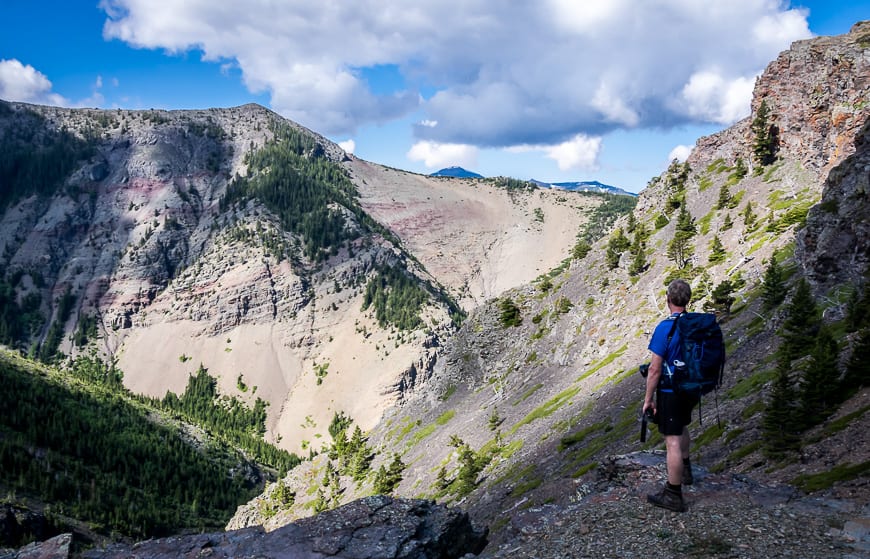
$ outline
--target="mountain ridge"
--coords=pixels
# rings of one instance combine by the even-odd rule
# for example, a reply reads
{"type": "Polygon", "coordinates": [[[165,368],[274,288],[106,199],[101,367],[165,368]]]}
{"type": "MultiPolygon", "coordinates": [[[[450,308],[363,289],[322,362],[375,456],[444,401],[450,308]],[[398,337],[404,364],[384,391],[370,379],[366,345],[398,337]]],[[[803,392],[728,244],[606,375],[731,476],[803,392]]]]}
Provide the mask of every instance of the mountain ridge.
{"type": "MultiPolygon", "coordinates": [[[[764,294],[765,267],[774,259],[782,265],[791,294],[807,278],[825,325],[832,328],[843,351],[832,361],[845,366],[861,351],[863,334],[843,324],[863,296],[854,282],[867,273],[866,203],[870,111],[864,98],[868,88],[867,23],[859,23],[846,35],[799,42],[772,62],[755,86],[752,116],[719,133],[700,139],[685,164],[674,163],[639,195],[633,213],[619,219],[605,238],[574,244],[569,260],[525,269],[532,279],[503,288],[482,282],[477,292],[462,293],[463,273],[451,276],[448,269],[475,259],[445,261],[441,223],[452,222],[450,208],[508,207],[527,220],[517,230],[525,235],[552,226],[551,212],[577,213],[561,192],[511,190],[481,181],[487,199],[451,198],[466,195],[465,183],[405,174],[334,152],[359,190],[361,207],[410,248],[408,254],[374,236],[370,247],[353,246],[372,262],[392,256],[426,270],[459,299],[466,297],[469,314],[456,330],[444,323],[444,334],[416,340],[430,352],[398,377],[416,387],[366,425],[357,409],[330,409],[315,422],[349,412],[365,429],[355,444],[372,450],[371,476],[358,481],[352,460],[324,441],[313,457],[238,511],[231,527],[265,524],[272,529],[327,505],[352,500],[372,490],[381,470],[395,474],[388,492],[403,496],[424,496],[467,509],[472,518],[491,527],[491,545],[483,556],[504,556],[527,549],[530,555],[555,556],[567,551],[560,544],[591,545],[571,532],[560,511],[577,512],[584,521],[637,529],[625,512],[635,509],[662,541],[676,534],[672,554],[742,552],[740,532],[699,530],[693,517],[648,512],[642,495],[662,482],[661,463],[643,463],[626,470],[615,467],[609,456],[634,453],[643,384],[636,367],[647,359],[646,336],[665,311],[663,296],[667,280],[680,275],[692,281],[695,307],[718,311],[731,355],[715,416],[705,400],[703,423],[693,423],[693,461],[699,468],[699,483],[688,492],[690,507],[716,512],[716,479],[752,486],[752,477],[792,495],[794,484],[832,506],[817,509],[824,521],[812,525],[813,552],[828,558],[834,545],[846,557],[851,551],[829,527],[866,522],[870,393],[864,381],[826,420],[798,434],[803,446],[780,459],[769,454],[765,416],[776,388],[778,351],[792,298],[767,309],[764,294]],[[760,160],[757,144],[766,142],[776,126],[775,161],[760,160]],[[297,502],[275,512],[276,495],[291,487],[297,502]],[[620,480],[635,474],[641,480],[630,489],[620,488],[620,480]],[[770,109],[770,121],[759,124],[762,102],[770,109]],[[702,546],[715,535],[716,549],[702,546]],[[432,198],[446,201],[433,209],[432,198]]],[[[349,276],[329,275],[338,255],[329,255],[323,268],[299,280],[298,298],[285,312],[302,312],[309,320],[288,339],[276,339],[274,356],[326,343],[318,320],[334,320],[348,278],[376,271],[344,260],[349,276]],[[323,288],[314,298],[303,279],[323,288]]],[[[207,281],[216,287],[191,289],[210,294],[198,312],[213,312],[228,293],[237,309],[245,309],[245,297],[267,293],[258,309],[274,309],[272,293],[284,293],[292,283],[270,287],[275,275],[261,260],[255,271],[245,267],[207,281]],[[246,274],[259,274],[264,290],[233,291],[248,282],[246,274]]],[[[357,334],[376,337],[378,357],[401,350],[408,334],[395,329],[376,330],[373,316],[346,329],[326,361],[309,359],[309,399],[324,395],[315,380],[349,382],[337,360],[357,334]]],[[[766,504],[742,498],[735,511],[753,513],[769,550],[781,515],[790,515],[789,499],[766,504]]],[[[267,240],[278,219],[254,201],[232,210],[249,234],[267,240]]],[[[127,317],[133,323],[175,311],[167,290],[153,292],[163,306],[150,307],[149,293],[131,298],[144,306],[127,317]]],[[[234,329],[209,337],[203,355],[243,353],[234,329]]],[[[481,218],[476,245],[510,251],[512,237],[486,231],[505,231],[481,218]]],[[[249,247],[224,244],[211,249],[227,258],[250,262],[249,247]]],[[[794,384],[801,387],[811,356],[787,362],[794,384]]],[[[4,243],[20,230],[12,218],[0,223],[4,243]]],[[[154,207],[146,207],[135,239],[144,238],[154,207]]],[[[641,450],[661,449],[662,439],[655,433],[641,450]]],[[[197,145],[204,166],[211,146],[205,139],[197,145]]],[[[499,261],[520,268],[529,263],[512,256],[499,261]]],[[[29,287],[36,279],[28,272],[18,282],[29,287]]],[[[154,182],[142,181],[138,190],[157,189],[154,182]]],[[[40,244],[41,235],[14,242],[40,244]]],[[[298,155],[318,159],[316,148],[298,155]]],[[[526,247],[544,238],[528,236],[526,247]]],[[[597,538],[609,535],[586,526],[597,538]]],[[[209,206],[193,204],[191,214],[209,206]]],[[[228,312],[229,321],[245,315],[228,312]]],[[[63,282],[54,295],[63,298],[63,282]]],[[[233,375],[222,380],[232,388],[233,375]]]]}
{"type": "MultiPolygon", "coordinates": [[[[844,196],[860,196],[867,143],[861,130],[870,116],[861,99],[867,89],[866,22],[847,35],[799,43],[773,61],[755,87],[752,116],[719,133],[700,139],[684,165],[676,163],[641,192],[631,217],[618,220],[611,234],[577,255],[569,265],[541,275],[531,284],[510,290],[475,309],[441,351],[428,385],[399,407],[391,409],[370,435],[375,446],[398,454],[408,466],[395,494],[425,495],[467,507],[474,517],[493,525],[494,545],[517,550],[528,544],[542,556],[560,552],[523,537],[522,507],[555,512],[547,503],[568,506],[565,487],[591,483],[606,455],[635,451],[642,385],[636,366],[649,358],[644,338],[665,310],[663,294],[667,278],[688,275],[695,291],[694,308],[719,308],[731,357],[716,416],[724,421],[710,421],[714,409],[704,403],[704,424],[691,426],[697,439],[692,461],[712,470],[758,475],[772,484],[824,478],[831,463],[850,468],[854,477],[829,482],[822,494],[849,502],[852,512],[867,497],[862,485],[867,476],[867,389],[860,390],[830,419],[836,430],[826,424],[815,428],[797,463],[771,465],[761,446],[763,412],[772,387],[770,364],[778,346],[784,310],[769,312],[760,305],[765,263],[776,257],[792,275],[801,275],[823,251],[840,247],[819,262],[837,262],[841,270],[832,282],[813,284],[825,302],[827,320],[838,320],[847,312],[846,294],[856,290],[844,281],[863,276],[865,259],[844,256],[845,243],[819,243],[838,234],[828,218],[833,208],[859,244],[867,239],[860,205],[829,200],[842,185],[844,196]],[[764,99],[782,139],[777,161],[765,164],[755,161],[753,124],[764,99]],[[676,265],[667,254],[684,208],[695,230],[691,253],[676,265]],[[724,248],[724,260],[712,259],[714,236],[724,248]],[[729,285],[724,304],[720,302],[717,288],[729,285]],[[795,234],[807,220],[807,237],[795,234]],[[825,90],[832,79],[843,87],[825,90]],[[646,260],[635,267],[638,251],[646,260]]],[[[322,463],[302,466],[316,478],[326,465],[322,463]]],[[[845,356],[856,344],[854,335],[842,339],[845,356]]],[[[645,448],[662,444],[656,436],[645,448]]]]}

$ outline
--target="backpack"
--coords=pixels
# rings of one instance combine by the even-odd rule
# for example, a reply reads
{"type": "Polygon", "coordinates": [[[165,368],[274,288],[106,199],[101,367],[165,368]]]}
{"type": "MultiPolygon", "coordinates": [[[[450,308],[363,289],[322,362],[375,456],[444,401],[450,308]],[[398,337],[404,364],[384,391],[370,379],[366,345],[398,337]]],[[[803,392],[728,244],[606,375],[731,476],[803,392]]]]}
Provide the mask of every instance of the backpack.
{"type": "Polygon", "coordinates": [[[680,336],[683,366],[675,365],[673,373],[673,388],[679,392],[701,395],[706,394],[721,385],[725,360],[725,349],[723,336],[715,315],[710,313],[682,313],[675,319],[668,336],[669,344],[677,328],[680,336]]]}

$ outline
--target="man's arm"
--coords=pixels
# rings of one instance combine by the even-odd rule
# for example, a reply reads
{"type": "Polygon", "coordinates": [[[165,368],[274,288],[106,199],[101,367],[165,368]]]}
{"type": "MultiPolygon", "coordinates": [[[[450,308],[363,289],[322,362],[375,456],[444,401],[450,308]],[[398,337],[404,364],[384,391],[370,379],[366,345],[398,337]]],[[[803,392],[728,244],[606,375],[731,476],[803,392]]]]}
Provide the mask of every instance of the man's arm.
{"type": "Polygon", "coordinates": [[[644,414],[647,409],[652,409],[654,414],[656,411],[656,404],[655,397],[656,391],[662,371],[663,358],[656,353],[652,353],[650,364],[646,381],[646,388],[645,399],[643,407],[644,414]]]}

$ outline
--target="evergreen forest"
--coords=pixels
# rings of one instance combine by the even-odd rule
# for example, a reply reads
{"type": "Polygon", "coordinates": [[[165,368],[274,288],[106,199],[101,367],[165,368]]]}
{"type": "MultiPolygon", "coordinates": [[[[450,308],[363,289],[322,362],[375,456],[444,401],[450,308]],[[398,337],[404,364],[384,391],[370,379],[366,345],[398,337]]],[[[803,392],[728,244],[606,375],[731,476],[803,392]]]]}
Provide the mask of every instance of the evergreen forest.
{"type": "Polygon", "coordinates": [[[264,476],[282,473],[299,463],[298,458],[263,441],[265,405],[260,399],[252,410],[233,399],[217,398],[214,381],[202,367],[191,379],[183,396],[167,395],[163,402],[131,395],[122,385],[122,372],[94,356],[79,357],[69,370],[61,371],[26,360],[9,351],[0,353],[0,398],[4,403],[4,413],[0,414],[0,486],[8,500],[52,503],[46,513],[86,522],[92,530],[109,535],[141,538],[165,535],[188,529],[221,529],[239,506],[262,490],[264,476]],[[277,471],[269,473],[248,460],[239,448],[277,471]]]}

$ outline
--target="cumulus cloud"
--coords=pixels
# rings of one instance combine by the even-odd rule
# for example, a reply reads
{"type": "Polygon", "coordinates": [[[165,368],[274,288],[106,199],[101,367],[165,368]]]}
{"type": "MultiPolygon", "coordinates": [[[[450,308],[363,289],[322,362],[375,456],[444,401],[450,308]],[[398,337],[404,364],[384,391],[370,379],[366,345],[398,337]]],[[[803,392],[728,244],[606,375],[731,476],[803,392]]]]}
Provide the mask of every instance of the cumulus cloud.
{"type": "Polygon", "coordinates": [[[61,106],[69,105],[68,101],[62,96],[52,92],[52,85],[46,76],[38,71],[32,66],[23,64],[16,59],[0,60],[0,99],[13,101],[61,106]]]}
{"type": "Polygon", "coordinates": [[[703,71],[692,75],[682,91],[681,95],[687,114],[698,119],[728,125],[749,114],[754,79],[738,77],[729,80],[716,71],[703,71]]]}
{"type": "Polygon", "coordinates": [[[444,144],[427,141],[422,141],[414,144],[406,155],[410,161],[422,161],[427,168],[438,169],[450,166],[459,166],[467,168],[473,168],[477,166],[478,149],[472,145],[454,144],[444,144]]]}
{"type": "Polygon", "coordinates": [[[573,138],[555,145],[534,145],[524,144],[506,147],[505,151],[513,153],[542,152],[546,157],[554,160],[561,171],[574,170],[582,170],[593,171],[598,169],[598,158],[601,148],[601,137],[589,137],[583,134],[577,134],[573,138]]]}
{"type": "Polygon", "coordinates": [[[351,154],[354,153],[355,147],[355,141],[352,139],[345,140],[347,141],[338,142],[339,147],[340,147],[346,152],[351,154]]]}
{"type": "Polygon", "coordinates": [[[676,145],[670,152],[668,156],[668,162],[672,161],[675,159],[680,162],[685,162],[694,147],[685,145],[676,145]]]}
{"type": "Polygon", "coordinates": [[[171,53],[198,50],[205,59],[238,67],[249,90],[270,93],[272,107],[292,119],[326,134],[349,135],[363,123],[382,122],[420,110],[423,116],[413,130],[417,139],[439,145],[470,144],[481,146],[555,145],[572,140],[578,134],[597,136],[617,128],[666,127],[691,122],[730,123],[748,114],[751,85],[768,62],[795,40],[809,37],[805,10],[787,8],[789,3],[771,0],[720,1],[684,0],[581,2],[570,0],[501,3],[496,10],[488,0],[420,0],[400,6],[385,0],[320,0],[250,0],[242,4],[207,0],[101,0],[108,17],[103,34],[140,48],[163,49],[171,53]],[[405,83],[385,91],[369,83],[380,67],[394,68],[405,83]]]}

